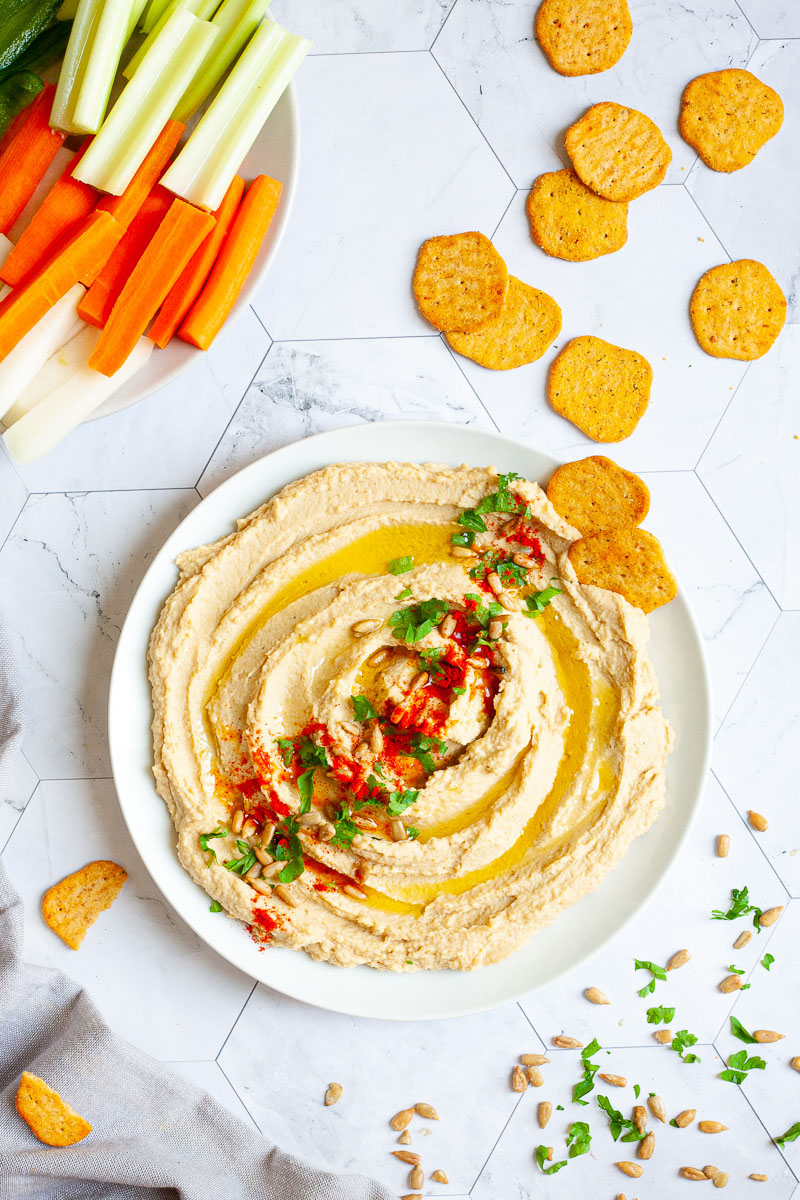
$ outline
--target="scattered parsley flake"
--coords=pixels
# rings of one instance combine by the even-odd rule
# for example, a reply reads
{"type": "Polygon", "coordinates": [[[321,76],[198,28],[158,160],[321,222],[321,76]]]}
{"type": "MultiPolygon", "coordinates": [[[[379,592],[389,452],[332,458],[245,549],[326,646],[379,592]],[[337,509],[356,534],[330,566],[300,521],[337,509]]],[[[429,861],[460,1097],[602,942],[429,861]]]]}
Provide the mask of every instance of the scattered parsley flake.
{"type": "Polygon", "coordinates": [[[406,587],[399,593],[395,596],[395,600],[402,600],[407,599],[411,597],[413,593],[410,587],[406,587]]]}
{"type": "Polygon", "coordinates": [[[334,822],[335,832],[331,843],[347,850],[356,836],[363,832],[353,821],[351,809],[347,803],[343,801],[338,815],[334,822]]]}
{"type": "Polygon", "coordinates": [[[538,616],[550,603],[556,596],[563,593],[563,589],[553,585],[558,581],[551,581],[551,585],[544,590],[532,593],[525,597],[526,610],[524,615],[534,618],[538,616]]]}
{"type": "Polygon", "coordinates": [[[787,1142],[791,1142],[800,1138],[800,1120],[791,1126],[785,1133],[776,1139],[776,1144],[783,1148],[787,1142]]]}
{"type": "Polygon", "coordinates": [[[766,953],[762,959],[761,962],[762,967],[768,971],[775,960],[774,956],[770,953],[766,953]]]}
{"type": "Polygon", "coordinates": [[[220,902],[214,899],[209,907],[209,911],[212,913],[218,913],[224,910],[220,902]]]}
{"type": "Polygon", "coordinates": [[[419,790],[415,789],[407,789],[403,791],[394,791],[389,794],[389,802],[387,807],[388,813],[392,816],[396,816],[401,814],[418,800],[419,790]]]}
{"type": "Polygon", "coordinates": [[[414,561],[413,556],[409,555],[396,558],[390,561],[388,565],[388,571],[395,576],[407,573],[414,569],[414,561]]]}
{"type": "Polygon", "coordinates": [[[588,1123],[579,1121],[569,1124],[566,1141],[568,1149],[568,1158],[574,1158],[589,1152],[592,1138],[588,1123]]]}
{"type": "Polygon", "coordinates": [[[420,830],[417,828],[411,826],[407,826],[406,829],[407,837],[411,840],[416,840],[420,835],[420,830]]]}
{"type": "Polygon", "coordinates": [[[659,1007],[652,1007],[647,1010],[647,1021],[651,1024],[658,1024],[662,1022],[668,1025],[673,1019],[676,1011],[674,1007],[657,1006],[659,1007]]]}
{"type": "Polygon", "coordinates": [[[719,910],[712,910],[711,919],[726,920],[734,920],[753,913],[753,926],[760,934],[761,928],[759,920],[763,910],[755,905],[750,904],[748,887],[744,888],[731,890],[731,905],[726,912],[719,910]]]}
{"type": "Polygon", "coordinates": [[[636,992],[640,997],[645,998],[648,993],[654,992],[656,980],[666,981],[667,978],[666,969],[650,961],[635,959],[634,964],[635,970],[649,970],[652,976],[648,984],[647,984],[636,992]]]}
{"type": "Polygon", "coordinates": [[[536,1161],[542,1172],[547,1175],[554,1174],[562,1168],[567,1165],[567,1160],[552,1163],[551,1165],[547,1166],[548,1147],[542,1145],[536,1146],[535,1155],[536,1161]]]}
{"type": "Polygon", "coordinates": [[[434,749],[443,754],[446,749],[446,742],[442,740],[415,731],[410,740],[407,756],[415,758],[419,761],[427,773],[431,773],[437,768],[431,753],[434,749]]]}
{"type": "Polygon", "coordinates": [[[756,1044],[757,1040],[742,1024],[735,1016],[731,1015],[730,1020],[731,1032],[733,1036],[747,1044],[756,1044]]]}
{"type": "Polygon", "coordinates": [[[737,975],[743,975],[747,972],[743,969],[737,968],[734,964],[729,964],[727,968],[729,971],[737,975]]]}
{"type": "Polygon", "coordinates": [[[249,843],[241,839],[237,839],[236,844],[240,857],[229,860],[224,864],[227,870],[239,875],[243,876],[254,866],[257,861],[253,850],[249,843]]]}
{"type": "Polygon", "coordinates": [[[294,741],[290,738],[282,737],[274,739],[276,743],[282,751],[282,758],[285,766],[290,767],[294,752],[294,741]]]}
{"type": "Polygon", "coordinates": [[[302,847],[298,834],[299,827],[296,818],[290,814],[277,826],[271,842],[269,852],[275,860],[286,864],[279,873],[278,880],[282,883],[290,883],[300,876],[304,870],[302,847]]]}
{"type": "Polygon", "coordinates": [[[407,644],[413,644],[423,639],[439,624],[450,609],[449,603],[445,600],[434,597],[428,600],[418,602],[403,609],[396,610],[388,619],[389,626],[393,629],[395,637],[407,644]]]}
{"type": "Polygon", "coordinates": [[[615,1143],[622,1135],[622,1142],[641,1141],[645,1135],[639,1131],[632,1120],[623,1116],[619,1110],[615,1109],[609,1098],[603,1095],[598,1095],[597,1100],[598,1106],[605,1111],[609,1119],[609,1130],[615,1143]]]}
{"type": "Polygon", "coordinates": [[[446,668],[441,662],[443,651],[443,647],[437,647],[420,651],[420,665],[423,670],[427,671],[430,676],[434,677],[438,674],[445,672],[446,668]]]}
{"type": "Polygon", "coordinates": [[[749,1071],[755,1069],[765,1069],[766,1065],[765,1061],[758,1056],[748,1057],[745,1049],[731,1055],[728,1060],[728,1069],[721,1072],[719,1077],[725,1081],[732,1082],[739,1085],[745,1080],[749,1071]]]}
{"type": "Polygon", "coordinates": [[[453,687],[453,693],[460,696],[466,694],[467,689],[464,687],[453,687]]]}
{"type": "Polygon", "coordinates": [[[673,1038],[670,1049],[678,1053],[682,1061],[691,1064],[702,1060],[694,1053],[684,1054],[684,1050],[697,1043],[698,1039],[696,1035],[690,1033],[686,1030],[681,1030],[673,1038]]]}
{"type": "Polygon", "coordinates": [[[378,714],[369,700],[363,695],[351,695],[351,703],[355,720],[359,722],[363,722],[373,719],[377,719],[378,714]]]}
{"type": "Polygon", "coordinates": [[[635,1098],[638,1099],[640,1095],[640,1085],[634,1083],[633,1089],[635,1098]]]}
{"type": "Polygon", "coordinates": [[[208,865],[210,866],[212,860],[216,862],[217,858],[214,849],[209,846],[208,842],[213,839],[228,837],[228,830],[226,826],[220,826],[214,831],[209,833],[201,834],[199,839],[201,850],[210,854],[211,858],[208,865]]]}
{"type": "Polygon", "coordinates": [[[589,1061],[594,1054],[598,1053],[602,1049],[595,1037],[589,1044],[580,1051],[584,1069],[583,1079],[574,1085],[572,1098],[574,1103],[578,1103],[585,1106],[589,1103],[581,1098],[594,1089],[594,1079],[600,1065],[589,1061]]]}

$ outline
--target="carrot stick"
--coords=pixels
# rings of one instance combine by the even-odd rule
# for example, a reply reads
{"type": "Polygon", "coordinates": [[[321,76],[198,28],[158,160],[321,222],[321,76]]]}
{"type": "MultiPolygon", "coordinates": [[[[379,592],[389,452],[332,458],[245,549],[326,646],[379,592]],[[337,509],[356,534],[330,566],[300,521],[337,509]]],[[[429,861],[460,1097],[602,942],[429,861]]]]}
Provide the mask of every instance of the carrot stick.
{"type": "Polygon", "coordinates": [[[105,196],[98,204],[98,209],[108,212],[126,229],[158,181],[185,129],[185,125],[169,119],[128,186],[119,196],[105,196]]]}
{"type": "Polygon", "coordinates": [[[197,248],[214,227],[214,217],[180,199],[175,199],[150,242],[131,273],[118,297],[89,360],[89,366],[107,376],[113,375],[126,360],[197,248]]]}
{"type": "Polygon", "coordinates": [[[0,303],[0,362],[60,298],[64,296],[81,278],[99,273],[122,233],[118,223],[107,213],[94,213],[85,219],[80,228],[64,247],[53,255],[40,271],[31,275],[0,303]]]}
{"type": "Polygon", "coordinates": [[[42,265],[47,258],[75,232],[80,224],[94,208],[98,197],[97,190],[74,179],[71,173],[90,144],[91,138],[87,138],[57,181],[47,194],[0,271],[0,279],[15,287],[25,276],[42,265]]]}
{"type": "Polygon", "coordinates": [[[100,329],[104,326],[125,283],[153,237],[175,198],[162,187],[156,185],[136,215],[100,273],[78,306],[78,315],[88,323],[100,329]]]}
{"type": "Polygon", "coordinates": [[[149,332],[148,336],[161,348],[166,347],[202,289],[217,258],[220,248],[238,209],[244,189],[244,182],[239,176],[235,176],[221,204],[214,214],[216,225],[198,249],[167,296],[149,332]]]}
{"type": "Polygon", "coordinates": [[[25,112],[25,118],[0,157],[0,232],[7,233],[19,216],[32,195],[66,136],[63,132],[50,129],[49,114],[55,89],[54,85],[47,85],[38,95],[25,112]]]}
{"type": "Polygon", "coordinates": [[[209,278],[178,332],[180,339],[204,350],[209,348],[231,310],[251,269],[276,210],[281,191],[281,183],[262,174],[256,178],[247,190],[223,244],[209,278]]]}

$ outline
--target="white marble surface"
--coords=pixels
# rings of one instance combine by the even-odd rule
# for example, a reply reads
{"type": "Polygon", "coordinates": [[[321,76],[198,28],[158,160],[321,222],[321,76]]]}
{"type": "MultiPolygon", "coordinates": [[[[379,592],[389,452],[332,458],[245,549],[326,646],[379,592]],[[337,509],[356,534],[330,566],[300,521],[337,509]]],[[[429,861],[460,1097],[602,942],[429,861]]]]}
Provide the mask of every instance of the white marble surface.
{"type": "Polygon", "coordinates": [[[416,1122],[413,1137],[428,1172],[441,1166],[451,1183],[426,1185],[425,1194],[485,1200],[624,1195],[671,1200],[687,1192],[677,1168],[711,1162],[729,1170],[733,1197],[797,1197],[800,1139],[780,1151],[770,1140],[800,1118],[800,1077],[788,1064],[800,1050],[800,827],[796,762],[800,745],[800,332],[791,323],[767,357],[750,365],[706,358],[693,340],[686,307],[698,275],[731,256],[760,257],[788,290],[793,321],[800,254],[796,214],[800,175],[800,7],[790,0],[631,0],[635,35],[620,65],[604,75],[568,81],[552,73],[532,37],[532,0],[274,0],[274,16],[315,38],[315,50],[298,80],[304,148],[296,209],[277,261],[254,305],[181,380],[132,410],[85,426],[42,463],[17,471],[0,451],[0,608],[17,644],[27,700],[26,742],[0,806],[0,848],[27,907],[27,954],[84,982],[115,1029],[207,1089],[253,1127],[329,1167],[373,1172],[401,1194],[410,1190],[386,1120],[419,1098],[437,1105],[440,1123],[416,1122]],[[232,472],[282,444],[336,426],[406,418],[444,420],[502,431],[567,460],[595,448],[548,408],[543,389],[551,356],[516,372],[492,374],[460,358],[418,317],[408,284],[416,248],[425,235],[476,227],[493,236],[515,275],[551,292],[564,311],[562,338],[590,332],[646,353],[656,371],[651,407],[634,435],[611,454],[645,476],[653,497],[648,526],[661,538],[692,605],[706,645],[715,703],[715,755],[696,826],[657,895],[593,961],[519,1003],[483,1016],[419,1026],[348,1019],[286,1001],[215,958],[161,899],[123,826],[110,778],[105,711],[109,672],[121,621],[149,558],[184,514],[232,472]],[[617,254],[582,266],[549,259],[529,239],[523,201],[532,178],[564,160],[559,135],[590,102],[608,97],[639,107],[659,122],[675,156],[665,186],[630,206],[628,245],[617,254]],[[657,1152],[640,1182],[625,1179],[612,1164],[632,1148],[614,1145],[597,1107],[573,1108],[569,1094],[580,1073],[576,1051],[555,1051],[542,1089],[512,1094],[507,1077],[518,1053],[543,1049],[560,1030],[604,1045],[601,1069],[626,1075],[629,1087],[607,1091],[629,1113],[634,1082],[663,1094],[669,1117],[688,1106],[731,1127],[718,1136],[657,1126],[657,1152]],[[745,63],[781,92],[786,108],[785,128],[745,172],[718,176],[699,163],[677,133],[678,102],[686,81],[701,71],[745,63]],[[109,856],[125,864],[131,880],[75,955],[42,924],[38,905],[43,888],[90,858],[109,856]],[[740,1087],[719,1080],[720,1058],[742,1047],[728,1033],[731,1012],[751,1028],[775,1028],[787,1038],[758,1050],[768,1066],[740,1087]],[[786,905],[781,921],[736,952],[731,943],[743,926],[708,919],[743,884],[759,906],[786,905]],[[592,1152],[550,1178],[537,1171],[532,1151],[540,1141],[563,1149],[566,1124],[580,1118],[592,1125],[592,1152]],[[654,1042],[645,1012],[653,1002],[677,1008],[671,1027],[696,1033],[701,1063],[687,1064],[654,1042]],[[685,945],[693,960],[642,1001],[634,957],[661,962],[685,945]],[[749,990],[725,996],[716,989],[731,963],[745,971],[749,990]],[[542,1135],[534,1118],[540,1098],[565,1105],[542,1135]],[[581,995],[588,984],[606,990],[612,1004],[593,1008],[581,995]],[[746,823],[750,807],[768,815],[770,830],[758,835],[746,823]],[[321,1106],[331,1079],[345,1086],[337,1107],[321,1106]],[[732,836],[728,859],[714,857],[719,832],[732,836]],[[776,961],[768,973],[759,963],[768,946],[776,961]],[[766,1185],[746,1179],[750,1171],[769,1174],[766,1185]]]}

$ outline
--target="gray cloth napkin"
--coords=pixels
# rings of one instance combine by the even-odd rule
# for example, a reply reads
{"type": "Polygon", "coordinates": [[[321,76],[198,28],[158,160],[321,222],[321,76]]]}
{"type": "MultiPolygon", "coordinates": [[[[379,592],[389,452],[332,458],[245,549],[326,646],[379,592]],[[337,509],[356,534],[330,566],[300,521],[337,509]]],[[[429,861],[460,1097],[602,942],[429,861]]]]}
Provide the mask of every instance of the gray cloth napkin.
{"type": "MultiPolygon", "coordinates": [[[[5,1200],[37,1197],[43,1200],[174,1200],[393,1200],[387,1189],[364,1177],[338,1176],[316,1170],[253,1133],[212,1098],[110,1032],[84,990],[59,971],[22,963],[23,907],[0,864],[0,1196],[5,1200]],[[86,1140],[70,1148],[49,1148],[38,1141],[15,1111],[15,1095],[22,1070],[40,1075],[94,1126],[86,1140]]],[[[0,624],[0,792],[7,786],[10,764],[22,736],[21,700],[4,632],[0,624]]]]}

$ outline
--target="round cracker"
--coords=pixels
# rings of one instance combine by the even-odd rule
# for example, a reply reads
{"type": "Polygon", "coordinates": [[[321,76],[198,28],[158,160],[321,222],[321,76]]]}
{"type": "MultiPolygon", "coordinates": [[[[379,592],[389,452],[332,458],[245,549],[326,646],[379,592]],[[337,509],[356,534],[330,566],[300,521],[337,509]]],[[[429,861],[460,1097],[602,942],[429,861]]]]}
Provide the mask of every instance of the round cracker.
{"type": "Polygon", "coordinates": [[[688,84],[683,93],[679,125],[681,135],[688,144],[697,150],[706,165],[717,171],[730,173],[748,165],[765,143],[775,136],[782,124],[784,111],[780,95],[747,70],[731,68],[700,75],[688,84]]]}
{"type": "Polygon", "coordinates": [[[570,341],[551,365],[548,386],[548,398],[554,410],[572,422],[593,440],[601,442],[618,442],[631,435],[648,406],[652,379],[652,367],[640,353],[619,347],[594,336],[581,336],[570,341]]]}
{"type": "Polygon", "coordinates": [[[457,352],[485,367],[496,370],[507,370],[533,362],[542,356],[560,332],[562,320],[560,307],[551,296],[511,276],[505,301],[500,316],[473,334],[453,332],[446,334],[449,343],[457,352]]]}
{"type": "Polygon", "coordinates": [[[565,146],[577,174],[585,185],[609,201],[631,201],[661,183],[672,158],[671,150],[654,122],[642,112],[613,102],[602,102],[592,106],[565,134],[565,146]]]}
{"type": "Polygon", "coordinates": [[[542,0],[535,20],[535,35],[555,71],[565,76],[579,76],[603,72],[616,64],[624,53],[630,41],[633,26],[627,0],[542,0]]]}
{"type": "Polygon", "coordinates": [[[619,250],[627,242],[627,204],[611,202],[600,197],[584,185],[572,169],[566,168],[558,171],[545,173],[536,179],[527,200],[527,211],[533,240],[546,254],[569,261],[587,261],[619,250]]]}
{"type": "Polygon", "coordinates": [[[45,1144],[56,1147],[71,1146],[84,1139],[92,1130],[92,1125],[66,1103],[60,1095],[39,1077],[26,1071],[22,1071],[16,1097],[17,1112],[38,1139],[45,1144]]]}
{"type": "Polygon", "coordinates": [[[434,237],[425,241],[420,248],[413,279],[413,290],[421,313],[432,325],[443,331],[475,332],[500,315],[507,291],[508,274],[505,262],[484,234],[472,232],[434,237]]]}
{"type": "Polygon", "coordinates": [[[766,267],[755,260],[743,259],[713,267],[703,275],[696,286],[690,302],[690,315],[696,338],[701,346],[709,355],[749,361],[762,357],[773,345],[785,323],[787,303],[781,288],[766,267]]]}
{"type": "Polygon", "coordinates": [[[677,593],[677,583],[666,562],[661,545],[653,535],[641,529],[630,528],[592,533],[572,543],[567,554],[580,583],[595,586],[620,594],[630,603],[648,613],[672,600],[677,593]]]}
{"type": "Polygon", "coordinates": [[[637,475],[624,469],[605,456],[597,455],[563,465],[554,470],[545,493],[556,511],[571,525],[583,534],[640,525],[649,512],[650,496],[647,486],[637,475]]]}

